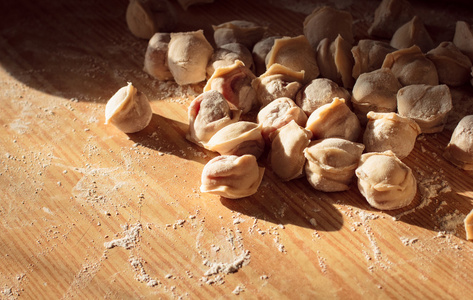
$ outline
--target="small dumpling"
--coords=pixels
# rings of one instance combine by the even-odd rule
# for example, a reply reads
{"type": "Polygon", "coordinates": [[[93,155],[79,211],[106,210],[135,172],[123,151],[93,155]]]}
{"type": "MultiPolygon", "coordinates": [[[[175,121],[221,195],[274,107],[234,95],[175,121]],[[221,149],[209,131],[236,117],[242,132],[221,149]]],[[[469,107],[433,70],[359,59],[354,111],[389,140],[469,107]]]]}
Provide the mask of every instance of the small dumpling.
{"type": "Polygon", "coordinates": [[[137,37],[145,39],[149,39],[157,32],[168,32],[174,29],[176,22],[176,14],[173,6],[166,0],[155,1],[151,0],[130,0],[126,12],[126,22],[131,33],[137,37]]]}
{"type": "Polygon", "coordinates": [[[360,123],[357,117],[345,103],[344,99],[334,98],[331,103],[323,105],[315,110],[309,117],[305,128],[309,130],[313,133],[313,139],[320,139],[334,137],[343,138],[352,141],[356,141],[361,133],[361,128],[360,123]]]}
{"type": "Polygon", "coordinates": [[[234,64],[224,67],[217,68],[204,87],[204,91],[215,90],[219,91],[225,98],[229,102],[242,111],[244,115],[258,105],[256,90],[252,87],[252,82],[256,77],[241,61],[237,60],[234,64]]]}
{"type": "Polygon", "coordinates": [[[435,86],[425,85],[411,85],[400,89],[397,95],[398,112],[400,116],[407,117],[415,121],[419,126],[422,133],[433,133],[442,131],[447,120],[448,115],[452,108],[452,99],[450,91],[447,85],[439,85],[435,86]]]}
{"type": "Polygon", "coordinates": [[[366,39],[364,39],[359,41],[357,45],[353,47],[351,51],[353,55],[354,59],[354,63],[352,73],[353,78],[357,79],[359,75],[364,73],[371,72],[378,69],[382,66],[384,60],[387,54],[397,50],[392,47],[388,43],[381,41],[366,39]]]}
{"type": "Polygon", "coordinates": [[[266,141],[269,142],[269,137],[271,133],[292,121],[294,121],[301,126],[305,126],[307,121],[307,117],[303,110],[298,106],[294,102],[291,98],[283,97],[275,100],[271,102],[259,111],[257,117],[257,121],[261,126],[262,130],[262,134],[266,141]]]}
{"type": "Polygon", "coordinates": [[[143,70],[147,73],[159,80],[167,81],[168,80],[173,80],[173,76],[169,69],[167,59],[167,55],[169,46],[170,38],[170,33],[155,33],[149,41],[145,55],[144,66],[143,70]]]}
{"type": "Polygon", "coordinates": [[[426,57],[432,61],[436,67],[440,83],[446,84],[450,86],[459,86],[467,83],[470,79],[470,72],[472,67],[472,63],[469,58],[465,55],[451,42],[442,42],[435,48],[426,53],[426,57]]]}
{"type": "Polygon", "coordinates": [[[303,23],[303,32],[313,49],[317,49],[318,45],[323,39],[327,38],[329,43],[330,43],[336,39],[338,35],[342,36],[344,40],[351,45],[354,41],[353,30],[352,31],[353,17],[349,12],[335,9],[335,8],[328,6],[322,6],[314,9],[311,14],[306,17],[303,23]]]}
{"type": "Polygon", "coordinates": [[[284,181],[288,181],[302,176],[306,159],[303,154],[304,149],[308,146],[312,135],[312,133],[302,127],[293,120],[287,124],[273,132],[271,135],[272,142],[269,154],[270,164],[273,171],[276,175],[284,181]]]}
{"type": "Polygon", "coordinates": [[[205,37],[202,30],[197,30],[199,31],[187,32],[171,33],[171,38],[168,51],[168,65],[174,79],[179,85],[194,84],[206,80],[206,69],[211,56],[213,52],[213,48],[205,37]]]}
{"type": "Polygon", "coordinates": [[[368,121],[363,137],[363,144],[364,142],[366,152],[383,152],[389,150],[391,151],[400,159],[407,157],[413,149],[416,141],[417,137],[421,132],[420,128],[415,121],[392,112],[393,113],[382,113],[371,112],[367,113],[368,121]]]}
{"type": "Polygon", "coordinates": [[[253,60],[255,65],[255,76],[259,76],[265,72],[266,72],[266,57],[267,55],[270,51],[273,46],[276,39],[281,38],[278,36],[272,36],[264,38],[256,43],[253,48],[252,51],[253,60]]]}
{"type": "Polygon", "coordinates": [[[239,43],[245,45],[248,49],[252,49],[255,44],[262,39],[266,31],[266,27],[257,24],[249,21],[243,20],[235,20],[227,22],[217,25],[213,25],[214,35],[214,40],[217,47],[221,47],[223,45],[231,43],[239,43]]]}
{"type": "Polygon", "coordinates": [[[456,166],[462,169],[471,171],[473,168],[473,115],[468,115],[462,118],[454,130],[449,143],[446,148],[444,153],[444,157],[456,166]]]}
{"type": "Polygon", "coordinates": [[[352,72],[354,64],[354,59],[351,50],[353,45],[349,43],[339,34],[332,42],[328,39],[323,39],[319,44],[317,48],[317,63],[319,67],[321,77],[329,78],[344,88],[352,88],[354,83],[354,79],[352,75],[352,72]]]}
{"type": "Polygon", "coordinates": [[[257,123],[245,121],[240,121],[227,125],[214,134],[206,145],[207,149],[218,153],[222,155],[238,155],[251,154],[258,158],[264,152],[265,144],[261,131],[261,127],[257,123]]]}
{"type": "Polygon", "coordinates": [[[266,57],[266,68],[269,68],[273,64],[277,63],[285,66],[295,71],[304,71],[304,81],[309,82],[319,76],[319,69],[317,65],[315,49],[313,49],[304,35],[300,35],[296,37],[284,37],[275,40],[272,48],[266,57]]]}
{"type": "Polygon", "coordinates": [[[297,72],[279,64],[273,64],[266,72],[255,79],[252,83],[253,88],[256,90],[257,96],[260,106],[264,107],[266,105],[277,98],[286,97],[290,98],[294,100],[297,93],[300,89],[304,80],[304,71],[297,72]]]}
{"type": "Polygon", "coordinates": [[[223,45],[215,50],[210,59],[207,68],[207,77],[210,78],[216,69],[220,67],[225,67],[234,64],[237,60],[242,61],[245,66],[253,72],[255,67],[253,62],[253,58],[251,52],[244,45],[237,43],[232,43],[223,45]]]}
{"type": "Polygon", "coordinates": [[[392,210],[402,208],[408,206],[415,197],[417,190],[417,183],[411,169],[406,165],[391,151],[387,151],[380,153],[366,153],[361,156],[359,164],[355,172],[360,193],[364,196],[370,205],[375,208],[382,210],[392,210]]]}
{"type": "Polygon", "coordinates": [[[408,48],[416,44],[424,53],[430,50],[435,46],[430,35],[426,29],[423,22],[418,16],[414,16],[410,21],[398,28],[392,37],[390,44],[393,48],[399,49],[408,48]]]}
{"type": "Polygon", "coordinates": [[[331,80],[327,78],[317,78],[313,80],[299,91],[296,96],[296,104],[301,107],[308,117],[314,111],[321,106],[332,102],[333,98],[337,97],[345,99],[346,104],[349,105],[351,97],[350,93],[344,88],[339,86],[338,84],[331,80]]]}
{"type": "Polygon", "coordinates": [[[192,101],[188,108],[188,113],[189,129],[187,135],[187,139],[201,146],[206,147],[206,145],[212,136],[218,131],[228,125],[239,121],[241,111],[232,109],[226,100],[220,92],[214,90],[210,90],[201,94],[192,101]]]}
{"type": "Polygon", "coordinates": [[[365,145],[338,138],[329,138],[325,139],[312,141],[304,151],[307,162],[305,166],[305,171],[307,179],[313,188],[325,192],[335,192],[348,190],[355,175],[355,170],[364,149],[365,145]]]}
{"type": "Polygon", "coordinates": [[[215,1],[213,0],[177,0],[177,1],[181,7],[185,10],[187,10],[189,6],[200,4],[212,3],[215,1]]]}
{"type": "Polygon", "coordinates": [[[107,103],[105,109],[105,125],[110,123],[125,133],[134,133],[142,130],[149,125],[152,118],[152,108],[146,95],[139,91],[130,82],[128,85],[119,89],[110,99],[107,103]]]}
{"type": "Polygon", "coordinates": [[[418,46],[414,45],[413,47],[398,50],[391,53],[387,54],[382,66],[384,68],[390,68],[393,73],[402,85],[405,86],[415,84],[422,84],[435,85],[439,84],[437,69],[436,68],[432,61],[427,58],[418,46]]]}
{"type": "Polygon", "coordinates": [[[414,11],[409,1],[405,0],[383,0],[376,9],[374,15],[374,20],[372,24],[368,30],[369,35],[387,39],[390,39],[398,28],[410,20],[414,17],[414,11]]]}
{"type": "Polygon", "coordinates": [[[264,168],[258,166],[257,159],[252,155],[245,155],[241,156],[231,155],[222,155],[211,159],[204,167],[201,178],[201,184],[200,188],[201,192],[214,194],[231,199],[236,199],[250,196],[256,193],[261,183],[264,173],[264,168]]]}
{"type": "Polygon", "coordinates": [[[386,68],[382,68],[371,72],[361,74],[356,81],[352,91],[352,104],[355,112],[362,123],[366,123],[367,119],[366,115],[369,111],[382,112],[395,112],[397,108],[397,95],[398,91],[402,86],[392,72],[391,69],[386,68]]]}
{"type": "Polygon", "coordinates": [[[469,57],[473,64],[473,29],[470,24],[464,21],[457,21],[456,24],[455,31],[453,39],[453,42],[455,45],[461,52],[469,57]]]}

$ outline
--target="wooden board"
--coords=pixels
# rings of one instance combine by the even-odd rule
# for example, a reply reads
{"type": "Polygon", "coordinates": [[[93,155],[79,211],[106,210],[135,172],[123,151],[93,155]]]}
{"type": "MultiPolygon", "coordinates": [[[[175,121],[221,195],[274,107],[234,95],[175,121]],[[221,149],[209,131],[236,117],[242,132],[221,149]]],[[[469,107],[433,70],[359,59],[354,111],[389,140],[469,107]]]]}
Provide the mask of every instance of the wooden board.
{"type": "MultiPolygon", "coordinates": [[[[193,299],[228,298],[292,299],[324,298],[355,299],[389,298],[468,299],[473,292],[473,245],[464,239],[463,218],[473,207],[473,175],[454,167],[441,157],[452,130],[461,115],[472,114],[473,93],[471,87],[452,90],[455,108],[443,133],[420,136],[413,152],[405,161],[414,171],[419,189],[413,204],[403,210],[383,212],[370,208],[356,188],[340,193],[324,193],[313,190],[304,178],[282,183],[268,168],[258,193],[237,201],[200,193],[200,176],[204,164],[215,155],[187,141],[187,105],[202,89],[202,85],[180,87],[173,83],[156,82],[141,70],[147,41],[134,38],[127,29],[124,16],[127,1],[46,1],[6,0],[0,4],[0,198],[0,299],[93,299],[172,298],[193,299]],[[150,126],[140,133],[127,135],[104,123],[104,106],[112,94],[129,81],[150,98],[154,114],[150,126]]],[[[212,4],[192,7],[187,11],[179,10],[179,31],[203,29],[211,39],[210,25],[237,19],[245,19],[267,25],[271,34],[295,36],[302,33],[302,20],[315,6],[332,2],[290,1],[217,1],[212,4]]],[[[437,41],[452,38],[455,21],[461,19],[473,23],[473,14],[460,3],[441,2],[413,2],[437,41]]],[[[366,37],[366,29],[372,21],[378,1],[333,1],[338,8],[349,10],[354,14],[356,38],[366,37]]]]}

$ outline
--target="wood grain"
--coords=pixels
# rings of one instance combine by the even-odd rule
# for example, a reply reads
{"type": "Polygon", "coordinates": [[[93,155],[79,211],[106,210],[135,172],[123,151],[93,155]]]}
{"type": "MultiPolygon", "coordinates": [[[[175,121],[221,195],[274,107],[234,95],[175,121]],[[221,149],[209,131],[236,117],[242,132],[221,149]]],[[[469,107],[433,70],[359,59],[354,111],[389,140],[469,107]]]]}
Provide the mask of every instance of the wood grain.
{"type": "MultiPolygon", "coordinates": [[[[205,299],[238,297],[264,299],[370,299],[377,298],[468,299],[473,292],[473,281],[471,277],[473,245],[464,239],[463,218],[473,207],[473,174],[455,168],[441,157],[454,126],[461,116],[473,113],[473,92],[471,86],[453,90],[455,109],[449,118],[448,128],[441,133],[421,136],[406,162],[414,171],[420,189],[413,203],[403,210],[383,212],[370,208],[354,185],[348,192],[324,193],[313,190],[304,178],[283,183],[267,168],[261,187],[256,195],[235,201],[199,193],[200,177],[204,164],[216,155],[187,141],[187,105],[202,89],[202,85],[180,87],[175,84],[155,81],[141,70],[147,41],[136,38],[128,31],[124,17],[127,1],[48,1],[8,0],[0,3],[0,208],[0,299],[110,299],[162,298],[205,299]],[[154,114],[150,125],[140,133],[127,135],[104,123],[104,106],[112,94],[130,81],[150,98],[154,114]],[[249,256],[237,265],[238,272],[208,274],[212,266],[232,264],[247,251],[249,256]],[[105,244],[112,241],[120,244],[109,249],[105,244]]],[[[235,19],[245,19],[267,25],[271,34],[295,36],[302,33],[302,20],[315,7],[332,1],[234,1],[218,0],[212,4],[197,6],[178,13],[179,31],[202,29],[211,40],[211,25],[235,19]]],[[[452,37],[455,21],[461,19],[473,23],[473,15],[460,2],[413,2],[437,42],[452,37]]],[[[333,1],[338,8],[350,10],[355,18],[355,32],[358,39],[365,37],[378,1],[333,1]]]]}

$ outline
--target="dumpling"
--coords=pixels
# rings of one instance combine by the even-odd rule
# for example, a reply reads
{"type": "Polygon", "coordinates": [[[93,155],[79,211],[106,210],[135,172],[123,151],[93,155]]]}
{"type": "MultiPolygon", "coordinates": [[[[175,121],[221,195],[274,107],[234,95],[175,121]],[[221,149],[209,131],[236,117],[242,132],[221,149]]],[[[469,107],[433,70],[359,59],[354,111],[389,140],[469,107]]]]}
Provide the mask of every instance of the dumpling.
{"type": "Polygon", "coordinates": [[[218,153],[222,155],[238,155],[251,154],[258,158],[264,152],[265,144],[261,131],[261,127],[257,123],[245,121],[240,121],[227,125],[214,134],[206,145],[207,149],[218,153]]]}
{"type": "Polygon", "coordinates": [[[256,77],[241,61],[237,60],[234,64],[225,67],[217,68],[211,77],[207,82],[204,88],[204,91],[215,90],[219,91],[225,98],[229,102],[242,111],[243,115],[247,113],[253,108],[256,107],[258,103],[256,91],[252,86],[252,82],[256,77]]]}
{"type": "Polygon", "coordinates": [[[424,53],[430,50],[435,46],[431,38],[422,21],[418,16],[414,16],[410,21],[398,28],[392,37],[390,44],[393,48],[399,49],[408,48],[416,44],[424,53]]]}
{"type": "Polygon", "coordinates": [[[419,126],[422,133],[433,133],[442,131],[447,120],[448,115],[452,108],[452,98],[448,86],[444,85],[431,86],[429,85],[411,85],[400,89],[397,94],[397,100],[398,112],[400,116],[407,117],[415,121],[419,126]]]}
{"type": "Polygon", "coordinates": [[[128,85],[119,89],[110,99],[107,103],[105,109],[105,125],[110,123],[125,133],[134,133],[142,130],[149,125],[152,118],[152,108],[146,95],[139,91],[130,82],[128,85]]]}
{"type": "Polygon", "coordinates": [[[137,37],[145,39],[149,39],[157,32],[168,32],[174,29],[176,22],[176,14],[173,6],[166,0],[155,1],[151,0],[130,0],[126,12],[126,22],[130,31],[137,37]]]}
{"type": "Polygon", "coordinates": [[[225,67],[234,64],[237,60],[242,61],[245,66],[253,72],[255,67],[253,62],[253,58],[251,52],[244,45],[237,43],[232,43],[223,45],[215,50],[210,59],[206,70],[208,79],[210,78],[216,69],[220,67],[225,67]]]}
{"type": "Polygon", "coordinates": [[[354,64],[354,59],[352,53],[351,54],[352,45],[343,39],[341,35],[338,35],[332,42],[328,39],[323,39],[319,44],[317,48],[317,63],[319,67],[321,77],[329,78],[344,88],[352,88],[354,83],[354,79],[352,75],[352,72],[354,64]]]}
{"type": "Polygon", "coordinates": [[[467,83],[470,79],[470,72],[472,67],[472,63],[469,58],[465,55],[451,42],[442,42],[435,48],[426,53],[426,57],[432,61],[436,67],[440,83],[446,84],[450,86],[459,86],[467,83]]]}
{"type": "Polygon", "coordinates": [[[272,48],[266,57],[266,67],[267,69],[272,65],[276,63],[283,65],[295,71],[304,71],[304,81],[309,82],[319,76],[319,69],[317,65],[315,49],[313,49],[304,35],[300,35],[296,37],[284,37],[275,40],[272,48]]]}
{"type": "Polygon", "coordinates": [[[371,72],[361,74],[356,81],[352,91],[352,104],[355,112],[362,123],[366,123],[367,119],[366,115],[369,111],[382,112],[395,112],[397,107],[397,95],[398,91],[402,86],[389,68],[382,68],[371,72]]]}
{"type": "Polygon", "coordinates": [[[469,24],[464,21],[457,21],[456,24],[455,31],[453,39],[453,42],[458,49],[463,53],[469,57],[473,64],[473,29],[470,24],[469,24]]]}
{"type": "Polygon", "coordinates": [[[299,91],[296,96],[296,104],[301,107],[304,112],[309,116],[312,112],[321,106],[332,102],[333,98],[337,97],[345,99],[345,102],[348,106],[350,103],[351,95],[345,88],[341,87],[333,81],[327,78],[317,78],[313,80],[299,91]]]}
{"type": "Polygon", "coordinates": [[[364,73],[371,72],[378,69],[382,66],[384,60],[387,54],[397,50],[392,47],[388,43],[381,41],[366,39],[364,39],[359,41],[357,45],[353,47],[351,51],[353,55],[354,59],[354,63],[352,73],[353,78],[357,79],[359,75],[364,73]]]}
{"type": "Polygon", "coordinates": [[[360,193],[364,196],[370,205],[375,208],[382,210],[392,210],[402,208],[408,206],[415,197],[417,190],[417,183],[411,169],[406,165],[391,151],[387,151],[380,153],[366,153],[361,156],[359,164],[355,172],[360,193]]]}
{"type": "Polygon", "coordinates": [[[439,84],[437,69],[436,68],[432,61],[427,58],[418,46],[414,45],[413,47],[398,50],[391,53],[387,54],[382,66],[384,68],[390,68],[403,87],[404,86],[415,84],[422,84],[435,85],[439,84]]]}
{"type": "Polygon", "coordinates": [[[293,120],[288,123],[271,134],[271,138],[272,142],[269,154],[270,164],[273,171],[280,178],[284,181],[288,181],[302,176],[306,159],[303,154],[304,150],[309,144],[312,133],[302,127],[293,120]]]}
{"type": "Polygon", "coordinates": [[[420,128],[415,121],[392,112],[390,113],[382,113],[371,112],[367,113],[368,121],[363,137],[363,144],[364,142],[366,152],[383,152],[389,150],[391,151],[400,159],[407,157],[413,149],[416,141],[417,137],[421,132],[420,128]]]}
{"type": "Polygon", "coordinates": [[[224,127],[235,122],[239,121],[241,111],[232,109],[231,108],[227,101],[219,91],[211,90],[201,94],[193,100],[188,108],[188,113],[189,129],[187,135],[187,139],[201,146],[206,147],[206,144],[215,133],[224,127]]]}
{"type": "Polygon", "coordinates": [[[230,43],[239,43],[245,45],[248,49],[252,49],[255,44],[262,39],[266,31],[266,27],[261,26],[249,21],[241,20],[235,20],[227,22],[217,25],[213,25],[212,27],[214,31],[214,40],[217,47],[230,43]]]}
{"type": "Polygon", "coordinates": [[[352,141],[356,141],[360,135],[361,129],[360,122],[356,116],[345,103],[344,99],[334,98],[331,103],[323,105],[315,110],[309,117],[305,128],[309,130],[313,133],[313,139],[319,139],[335,137],[343,138],[352,141]]]}
{"type": "Polygon", "coordinates": [[[446,148],[443,156],[453,164],[458,167],[465,170],[473,170],[473,115],[468,115],[462,118],[454,130],[449,143],[446,148]]]}
{"type": "Polygon", "coordinates": [[[262,130],[262,134],[266,141],[269,141],[269,137],[271,133],[292,121],[294,121],[301,126],[305,126],[307,121],[307,117],[303,110],[298,106],[294,102],[291,98],[283,97],[275,100],[271,102],[259,111],[257,117],[257,121],[261,126],[262,130]]]}
{"type": "Polygon", "coordinates": [[[189,9],[187,8],[193,5],[200,4],[212,3],[215,1],[213,0],[177,0],[177,1],[181,7],[185,10],[189,9]]]}
{"type": "Polygon", "coordinates": [[[192,84],[201,82],[206,80],[206,68],[209,60],[213,52],[213,48],[206,39],[203,33],[203,29],[198,31],[188,32],[171,33],[171,38],[168,51],[168,65],[170,70],[173,75],[175,81],[180,85],[192,84]]]}
{"type": "Polygon", "coordinates": [[[272,101],[278,98],[285,97],[295,99],[295,96],[302,86],[302,83],[304,79],[304,71],[297,72],[279,64],[273,64],[266,72],[255,79],[252,83],[253,88],[256,90],[258,100],[261,106],[263,107],[272,101]]]}
{"type": "Polygon", "coordinates": [[[398,28],[410,20],[414,17],[414,11],[409,1],[405,0],[383,0],[379,5],[375,11],[374,16],[374,20],[371,26],[369,27],[368,32],[369,35],[387,39],[390,39],[398,28]]]}
{"type": "Polygon", "coordinates": [[[236,199],[250,196],[256,193],[261,183],[264,173],[264,168],[258,166],[257,159],[252,155],[245,155],[241,156],[231,155],[222,155],[211,159],[204,167],[201,178],[201,192],[214,194],[231,199],[236,199]]]}
{"type": "Polygon", "coordinates": [[[345,41],[350,45],[354,43],[353,31],[352,29],[353,17],[349,12],[335,9],[335,8],[328,6],[322,6],[314,9],[311,14],[306,17],[303,23],[303,32],[313,49],[317,49],[318,45],[323,39],[327,38],[329,44],[336,39],[338,35],[342,36],[345,41]]]}
{"type": "Polygon", "coordinates": [[[169,80],[173,80],[173,76],[169,69],[167,59],[167,55],[169,46],[170,38],[170,33],[155,33],[149,41],[147,49],[145,54],[144,65],[143,70],[147,73],[156,78],[164,81],[169,80]]]}
{"type": "Polygon", "coordinates": [[[335,192],[348,190],[355,175],[355,170],[364,149],[365,145],[338,138],[329,138],[325,139],[312,141],[304,151],[307,162],[305,166],[305,171],[307,179],[313,188],[325,192],[335,192]]]}
{"type": "Polygon", "coordinates": [[[253,60],[255,65],[255,76],[259,76],[265,72],[266,72],[266,57],[269,52],[274,44],[274,41],[279,38],[281,37],[278,36],[269,36],[271,37],[264,38],[256,43],[253,48],[252,51],[253,60]]]}

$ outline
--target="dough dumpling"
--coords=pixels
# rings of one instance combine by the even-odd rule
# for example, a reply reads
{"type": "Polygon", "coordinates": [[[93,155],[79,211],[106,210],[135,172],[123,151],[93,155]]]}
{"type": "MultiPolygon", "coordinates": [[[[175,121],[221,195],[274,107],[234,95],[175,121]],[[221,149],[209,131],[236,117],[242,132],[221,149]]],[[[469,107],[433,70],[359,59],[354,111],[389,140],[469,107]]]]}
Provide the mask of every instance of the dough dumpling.
{"type": "Polygon", "coordinates": [[[206,80],[206,68],[214,49],[206,39],[203,33],[203,29],[198,31],[188,32],[171,33],[171,38],[168,51],[168,65],[170,70],[173,75],[175,81],[180,85],[192,84],[201,82],[206,80]]]}
{"type": "Polygon", "coordinates": [[[229,102],[242,111],[243,115],[247,113],[258,104],[256,90],[252,87],[252,82],[256,77],[241,61],[237,60],[234,64],[225,67],[217,68],[205,86],[203,91],[215,90],[219,91],[225,98],[229,102]]]}
{"type": "Polygon", "coordinates": [[[144,71],[159,80],[165,81],[169,80],[173,80],[173,76],[169,69],[168,65],[167,56],[169,46],[170,38],[170,33],[155,33],[149,41],[147,49],[145,54],[144,65],[144,71]]]}
{"type": "Polygon", "coordinates": [[[391,151],[400,159],[407,157],[413,149],[416,141],[417,137],[421,132],[420,128],[415,121],[405,117],[403,117],[395,113],[382,113],[370,112],[367,114],[368,122],[363,137],[363,144],[364,142],[366,152],[383,152],[389,150],[391,151]]]}
{"type": "Polygon", "coordinates": [[[392,47],[388,43],[381,41],[365,39],[359,41],[357,45],[353,47],[351,51],[353,55],[354,59],[354,63],[352,73],[353,78],[357,79],[361,74],[374,71],[378,69],[382,66],[384,60],[387,54],[397,50],[392,47]]]}
{"type": "Polygon", "coordinates": [[[382,66],[384,68],[390,68],[393,73],[402,85],[405,86],[415,84],[422,84],[435,85],[439,84],[438,75],[437,70],[433,62],[426,57],[418,46],[414,45],[413,47],[398,50],[391,53],[387,54],[382,66]]]}
{"type": "Polygon", "coordinates": [[[359,191],[366,199],[372,207],[382,210],[392,210],[402,208],[407,206],[411,203],[415,196],[417,191],[417,183],[411,169],[406,165],[390,151],[379,153],[367,153],[362,155],[358,166],[355,172],[357,179],[359,191]]]}
{"type": "Polygon", "coordinates": [[[309,116],[312,112],[321,106],[332,102],[333,98],[337,97],[345,99],[347,105],[349,105],[351,96],[349,92],[345,88],[341,87],[333,81],[327,78],[318,78],[313,80],[299,91],[296,96],[296,104],[301,107],[304,112],[309,116]]]}
{"type": "Polygon", "coordinates": [[[267,55],[271,50],[273,46],[276,39],[281,38],[278,36],[269,36],[271,37],[264,38],[256,43],[254,46],[252,50],[252,54],[255,67],[255,74],[256,76],[260,76],[262,74],[266,71],[266,57],[267,55]]]}
{"type": "Polygon", "coordinates": [[[408,48],[416,44],[424,53],[430,50],[435,46],[431,38],[422,21],[418,16],[414,16],[411,20],[397,29],[392,38],[390,42],[390,45],[395,48],[398,49],[408,48]]]}
{"type": "Polygon", "coordinates": [[[301,126],[305,126],[307,121],[307,117],[303,110],[298,106],[294,102],[291,98],[283,97],[275,100],[271,102],[259,111],[257,118],[257,122],[261,125],[262,129],[262,134],[266,141],[269,141],[269,137],[271,133],[292,121],[294,121],[301,126]]]}
{"type": "Polygon", "coordinates": [[[137,37],[144,39],[149,39],[157,32],[168,32],[173,30],[176,24],[176,14],[173,6],[166,0],[161,0],[157,1],[151,0],[130,0],[126,12],[126,22],[131,33],[137,37]]]}
{"type": "Polygon", "coordinates": [[[456,166],[462,169],[471,171],[473,168],[473,115],[468,115],[462,118],[454,130],[449,143],[446,148],[444,153],[444,157],[456,166]]]}
{"type": "Polygon", "coordinates": [[[309,130],[313,133],[313,139],[320,139],[334,137],[343,138],[352,141],[356,141],[360,135],[361,129],[360,123],[357,117],[345,103],[344,99],[334,98],[331,103],[323,105],[315,110],[309,117],[305,128],[309,130]]]}
{"type": "Polygon", "coordinates": [[[447,120],[448,115],[452,108],[452,99],[450,89],[445,85],[429,86],[431,85],[410,85],[399,90],[397,96],[398,110],[399,116],[407,117],[415,121],[419,126],[422,133],[433,133],[442,131],[447,120]]]}
{"type": "Polygon", "coordinates": [[[255,44],[262,39],[266,31],[266,27],[260,26],[255,23],[249,21],[241,20],[235,20],[227,22],[218,25],[213,25],[214,35],[214,40],[217,47],[221,47],[223,45],[231,43],[239,43],[245,45],[248,49],[252,49],[255,44]]]}
{"type": "Polygon", "coordinates": [[[470,24],[464,21],[457,21],[456,24],[455,31],[453,39],[453,42],[458,49],[463,53],[469,57],[473,64],[473,29],[470,24]]]}
{"type": "Polygon", "coordinates": [[[308,147],[304,150],[304,154],[307,160],[305,167],[306,176],[309,183],[317,190],[325,192],[335,192],[348,190],[353,179],[360,158],[364,149],[365,145],[338,138],[327,138],[327,139],[312,141],[308,147]]]}
{"type": "Polygon", "coordinates": [[[329,78],[344,88],[353,88],[354,80],[352,74],[354,63],[353,55],[351,51],[352,45],[343,39],[341,35],[339,35],[332,41],[326,38],[322,40],[317,47],[317,63],[319,67],[321,77],[329,78]]]}
{"type": "Polygon", "coordinates": [[[187,139],[201,146],[206,147],[206,145],[210,139],[217,131],[230,124],[239,121],[241,111],[232,109],[231,108],[227,101],[219,91],[211,90],[201,94],[192,101],[188,109],[189,130],[187,134],[187,139]]]}
{"type": "Polygon", "coordinates": [[[222,155],[211,159],[204,167],[201,178],[201,192],[214,194],[231,199],[236,199],[250,196],[256,193],[261,183],[264,173],[264,168],[258,166],[257,159],[252,155],[245,155],[241,156],[231,155],[222,155]]]}
{"type": "Polygon", "coordinates": [[[244,45],[237,43],[232,43],[223,45],[215,50],[210,59],[206,70],[208,79],[212,76],[214,72],[217,68],[224,67],[234,64],[237,60],[242,61],[245,66],[253,72],[254,72],[254,67],[253,58],[251,52],[244,45]]]}
{"type": "Polygon", "coordinates": [[[374,16],[374,20],[372,24],[368,30],[369,35],[387,39],[390,39],[398,28],[410,20],[414,17],[414,12],[412,7],[408,0],[383,0],[380,4],[375,11],[374,16]]]}
{"type": "Polygon", "coordinates": [[[271,134],[271,148],[269,154],[270,162],[273,172],[284,181],[288,181],[302,176],[305,162],[306,160],[303,154],[304,150],[309,144],[312,133],[299,125],[295,121],[291,121],[271,134]]]}

